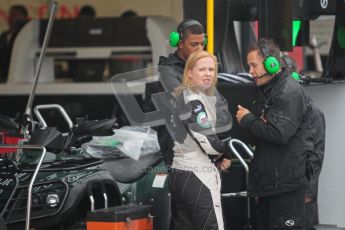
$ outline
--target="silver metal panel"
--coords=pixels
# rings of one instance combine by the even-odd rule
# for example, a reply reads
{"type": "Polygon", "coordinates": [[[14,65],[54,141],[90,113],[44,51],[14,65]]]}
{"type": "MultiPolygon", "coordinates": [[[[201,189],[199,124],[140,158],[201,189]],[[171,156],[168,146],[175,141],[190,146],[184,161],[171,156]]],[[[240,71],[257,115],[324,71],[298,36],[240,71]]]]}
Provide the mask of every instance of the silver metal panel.
{"type": "Polygon", "coordinates": [[[318,201],[319,205],[319,216],[321,224],[336,225],[339,227],[345,227],[345,181],[344,177],[345,173],[345,96],[345,84],[327,84],[325,85],[306,86],[305,88],[307,92],[312,98],[315,104],[324,112],[326,121],[326,146],[322,172],[320,176],[318,201]]]}

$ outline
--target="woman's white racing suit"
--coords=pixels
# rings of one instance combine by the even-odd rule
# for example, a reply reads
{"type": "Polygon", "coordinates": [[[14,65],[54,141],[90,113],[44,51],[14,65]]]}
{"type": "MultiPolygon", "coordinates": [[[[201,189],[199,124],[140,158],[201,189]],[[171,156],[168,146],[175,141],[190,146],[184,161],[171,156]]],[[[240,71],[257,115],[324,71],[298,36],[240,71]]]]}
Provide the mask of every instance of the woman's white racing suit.
{"type": "Polygon", "coordinates": [[[227,152],[227,145],[219,139],[216,133],[225,131],[231,128],[232,121],[231,116],[228,111],[227,103],[219,93],[215,93],[216,96],[207,96],[201,92],[195,93],[189,89],[184,89],[182,93],[177,100],[171,120],[173,124],[174,130],[173,136],[174,142],[174,153],[169,180],[169,186],[172,196],[172,229],[224,229],[221,204],[221,196],[220,192],[221,186],[220,175],[212,159],[217,159],[227,152]]]}

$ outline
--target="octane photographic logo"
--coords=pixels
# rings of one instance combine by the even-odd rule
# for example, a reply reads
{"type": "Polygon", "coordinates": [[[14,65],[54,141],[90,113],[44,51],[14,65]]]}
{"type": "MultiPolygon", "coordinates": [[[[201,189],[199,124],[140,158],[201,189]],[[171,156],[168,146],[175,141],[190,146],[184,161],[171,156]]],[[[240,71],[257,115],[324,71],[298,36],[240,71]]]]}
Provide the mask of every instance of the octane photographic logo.
{"type": "MultiPolygon", "coordinates": [[[[169,86],[169,79],[174,78],[175,73],[177,77],[179,73],[168,67],[163,67],[153,67],[139,70],[116,75],[112,77],[111,84],[114,94],[124,113],[132,126],[148,126],[152,127],[165,125],[171,135],[174,137],[173,133],[176,132],[176,127],[179,127],[179,132],[188,133],[181,121],[188,119],[191,115],[191,113],[185,114],[179,114],[179,119],[172,121],[173,110],[177,99],[170,93],[169,94],[167,89],[175,88],[169,86]],[[144,113],[134,95],[140,95],[144,94],[145,88],[145,84],[156,81],[159,81],[163,87],[165,91],[152,94],[151,99],[156,109],[155,111],[144,113]],[[170,74],[168,76],[164,75],[168,73],[170,74]]],[[[220,122],[220,126],[216,128],[216,132],[223,132],[229,130],[232,124],[232,120],[231,117],[218,113],[217,117],[226,118],[225,121],[220,122]]],[[[217,109],[223,107],[228,107],[222,100],[217,100],[217,109]]]]}
{"type": "Polygon", "coordinates": [[[151,82],[159,80],[158,68],[148,68],[146,69],[138,70],[116,75],[111,79],[111,85],[115,96],[122,109],[130,123],[134,126],[150,126],[152,127],[162,125],[166,123],[166,121],[170,121],[170,117],[166,117],[172,113],[170,113],[172,106],[173,106],[169,100],[169,96],[167,92],[162,92],[154,94],[151,96],[153,104],[158,109],[152,112],[144,113],[134,95],[139,95],[144,93],[145,88],[145,84],[151,82]]]}
{"type": "Polygon", "coordinates": [[[322,9],[326,9],[328,5],[328,0],[320,0],[320,5],[322,9]]]}

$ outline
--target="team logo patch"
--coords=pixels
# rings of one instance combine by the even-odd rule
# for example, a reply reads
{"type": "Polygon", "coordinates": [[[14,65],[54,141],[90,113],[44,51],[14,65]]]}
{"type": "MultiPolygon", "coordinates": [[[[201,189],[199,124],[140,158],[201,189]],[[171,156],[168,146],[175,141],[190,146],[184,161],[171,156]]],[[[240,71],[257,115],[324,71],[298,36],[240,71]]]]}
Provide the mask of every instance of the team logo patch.
{"type": "Polygon", "coordinates": [[[203,128],[210,128],[211,126],[210,121],[209,123],[208,118],[205,112],[202,112],[198,113],[196,121],[198,125],[202,127],[203,128]]]}
{"type": "Polygon", "coordinates": [[[285,225],[290,227],[295,225],[294,221],[292,220],[286,220],[285,223],[285,225]]]}
{"type": "Polygon", "coordinates": [[[193,111],[196,113],[202,110],[202,106],[200,104],[198,105],[197,105],[196,109],[193,111]]]}

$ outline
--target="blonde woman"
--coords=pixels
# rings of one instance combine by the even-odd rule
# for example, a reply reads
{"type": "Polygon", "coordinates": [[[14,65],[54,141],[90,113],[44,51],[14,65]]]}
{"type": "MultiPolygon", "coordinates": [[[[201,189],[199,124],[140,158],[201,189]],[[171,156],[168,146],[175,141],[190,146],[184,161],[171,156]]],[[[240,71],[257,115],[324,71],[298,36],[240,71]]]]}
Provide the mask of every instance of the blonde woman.
{"type": "Polygon", "coordinates": [[[182,85],[175,89],[176,103],[173,111],[172,120],[174,145],[173,152],[173,160],[169,176],[169,187],[172,197],[172,218],[171,229],[193,229],[197,230],[204,229],[210,230],[217,229],[224,230],[221,204],[220,190],[221,184],[219,170],[226,170],[230,165],[231,161],[224,157],[228,151],[227,145],[218,138],[217,132],[231,129],[232,120],[228,110],[227,104],[223,98],[216,90],[215,86],[217,82],[217,62],[215,56],[205,51],[197,51],[190,55],[185,66],[182,85]]]}

